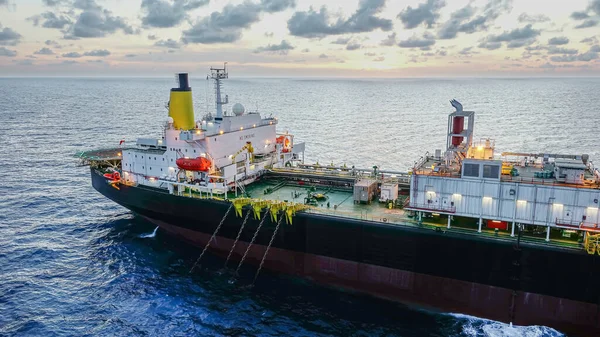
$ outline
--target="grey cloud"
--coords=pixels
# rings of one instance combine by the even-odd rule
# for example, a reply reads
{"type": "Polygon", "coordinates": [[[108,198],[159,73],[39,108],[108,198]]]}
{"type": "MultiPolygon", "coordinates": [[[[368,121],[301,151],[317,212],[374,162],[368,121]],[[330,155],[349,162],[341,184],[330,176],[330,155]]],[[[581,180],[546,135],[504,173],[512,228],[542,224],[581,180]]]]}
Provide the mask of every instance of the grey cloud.
{"type": "Polygon", "coordinates": [[[589,18],[589,16],[586,12],[576,11],[571,14],[571,18],[577,20],[581,20],[589,18]]]}
{"type": "Polygon", "coordinates": [[[42,0],[43,4],[47,6],[52,7],[56,6],[61,5],[66,2],[63,0],[42,0]]]}
{"type": "Polygon", "coordinates": [[[522,40],[517,40],[509,41],[507,44],[507,48],[512,49],[530,45],[535,42],[535,39],[524,39],[522,40]]]}
{"type": "MultiPolygon", "coordinates": [[[[6,27],[0,30],[0,45],[9,46],[14,46],[20,43],[21,38],[22,36],[18,33],[10,28],[6,27]]],[[[1,24],[0,28],[2,28],[1,24]]]]}
{"type": "Polygon", "coordinates": [[[428,48],[436,43],[434,37],[428,33],[424,33],[422,39],[414,35],[410,38],[402,41],[397,45],[403,48],[419,48],[422,50],[428,50],[428,48]]]}
{"type": "Polygon", "coordinates": [[[593,60],[598,59],[599,55],[598,52],[588,51],[588,52],[578,55],[577,60],[587,62],[593,60]]]}
{"type": "Polygon", "coordinates": [[[306,48],[301,51],[302,53],[306,53],[310,52],[310,49],[306,48]]]}
{"type": "Polygon", "coordinates": [[[375,62],[381,62],[385,60],[385,57],[381,56],[379,57],[378,57],[372,60],[375,62]]]}
{"type": "Polygon", "coordinates": [[[591,0],[588,6],[588,10],[589,10],[593,11],[596,15],[600,15],[600,0],[591,0]]]}
{"type": "Polygon", "coordinates": [[[473,54],[477,54],[479,52],[473,51],[473,47],[466,47],[459,51],[460,56],[461,55],[470,56],[473,54]]]}
{"type": "Polygon", "coordinates": [[[483,9],[474,8],[470,4],[452,13],[450,19],[439,27],[437,34],[440,39],[452,39],[456,37],[459,32],[470,34],[480,31],[486,30],[501,14],[510,12],[512,3],[511,0],[489,0],[483,9]],[[479,13],[477,16],[473,17],[478,11],[479,13]]]}
{"type": "Polygon", "coordinates": [[[0,6],[8,6],[8,0],[0,0],[0,6]]]}
{"type": "Polygon", "coordinates": [[[240,39],[242,34],[242,30],[249,27],[260,19],[260,14],[262,10],[262,6],[248,1],[238,5],[226,5],[221,12],[213,12],[210,16],[204,17],[195,22],[191,28],[183,32],[182,40],[186,43],[202,43],[206,44],[219,43],[229,43],[234,42],[240,39]]]}
{"type": "Polygon", "coordinates": [[[78,62],[74,60],[65,60],[61,62],[61,64],[66,65],[71,65],[78,64],[78,62]]]}
{"type": "Polygon", "coordinates": [[[432,26],[439,17],[439,12],[446,4],[444,0],[428,0],[424,3],[420,3],[415,9],[409,6],[396,16],[400,19],[406,29],[412,29],[424,23],[430,29],[432,26]]]}
{"type": "Polygon", "coordinates": [[[90,52],[86,52],[82,55],[84,56],[103,57],[109,56],[111,54],[109,50],[103,49],[105,50],[94,50],[90,52]]]}
{"type": "Polygon", "coordinates": [[[576,55],[570,55],[554,56],[550,58],[551,61],[556,62],[576,62],[574,61],[588,62],[592,60],[598,59],[599,55],[597,52],[588,51],[588,52],[582,54],[576,55]]]}
{"type": "Polygon", "coordinates": [[[358,9],[347,19],[339,19],[333,23],[330,23],[330,17],[326,7],[324,6],[317,12],[311,7],[307,12],[297,12],[288,20],[287,25],[291,35],[310,38],[321,37],[328,35],[338,35],[350,33],[357,33],[370,32],[379,29],[384,31],[388,31],[392,29],[393,25],[391,20],[380,18],[376,16],[381,12],[385,4],[385,0],[360,0],[358,9]]]}
{"type": "Polygon", "coordinates": [[[600,45],[595,45],[590,48],[590,52],[593,52],[600,53],[600,45]]]}
{"type": "Polygon", "coordinates": [[[351,43],[346,46],[346,50],[351,51],[359,49],[363,46],[362,45],[358,43],[351,43]]]}
{"type": "Polygon", "coordinates": [[[270,13],[279,12],[283,11],[289,8],[293,8],[297,5],[296,4],[295,0],[261,0],[261,4],[263,8],[263,10],[270,13]]]}
{"type": "Polygon", "coordinates": [[[102,8],[94,1],[96,0],[75,0],[73,3],[73,7],[78,9],[85,10],[101,10],[102,8]]]}
{"type": "Polygon", "coordinates": [[[172,39],[168,38],[170,39],[157,41],[154,45],[160,47],[164,47],[173,49],[177,49],[181,48],[181,43],[172,39]]]}
{"type": "Polygon", "coordinates": [[[600,16],[600,0],[590,0],[590,1],[585,11],[576,11],[571,14],[571,18],[575,20],[586,20],[574,27],[577,29],[581,29],[586,28],[593,27],[597,26],[599,22],[598,18],[592,18],[592,16],[600,16]]]}
{"type": "Polygon", "coordinates": [[[153,34],[150,34],[146,37],[150,40],[156,40],[157,38],[157,36],[153,34]]]}
{"type": "Polygon", "coordinates": [[[329,57],[325,54],[320,54],[319,57],[321,59],[325,59],[329,57]]]}
{"type": "Polygon", "coordinates": [[[132,58],[138,56],[135,54],[126,54],[125,57],[128,58],[132,58]]]}
{"type": "Polygon", "coordinates": [[[582,23],[574,27],[577,29],[581,29],[585,28],[594,27],[598,25],[598,21],[594,19],[589,19],[582,22],[582,23]]]}
{"type": "Polygon", "coordinates": [[[373,57],[377,55],[376,53],[372,52],[367,52],[363,54],[366,56],[373,57]]]}
{"type": "Polygon", "coordinates": [[[564,45],[569,43],[569,39],[566,37],[556,37],[549,39],[548,44],[551,45],[564,45]]]}
{"type": "Polygon", "coordinates": [[[4,47],[0,47],[0,56],[9,57],[13,57],[17,55],[17,52],[13,50],[10,50],[4,47]]]}
{"type": "Polygon", "coordinates": [[[142,0],[141,6],[142,14],[142,22],[145,26],[161,28],[168,28],[177,26],[187,18],[188,18],[188,12],[195,9],[208,4],[210,0],[175,0],[171,1],[163,0],[142,0]]]}
{"type": "Polygon", "coordinates": [[[526,13],[523,13],[519,15],[518,20],[519,22],[524,23],[540,23],[550,21],[550,18],[547,16],[542,14],[534,15],[530,15],[526,13]]]}
{"type": "Polygon", "coordinates": [[[331,42],[331,44],[334,44],[345,45],[349,43],[351,39],[350,37],[345,38],[341,37],[331,42]]]}
{"type": "Polygon", "coordinates": [[[396,45],[397,41],[396,37],[397,37],[396,33],[389,34],[387,38],[381,41],[380,45],[383,46],[391,46],[396,45]]]}
{"type": "Polygon", "coordinates": [[[34,25],[38,26],[38,20],[43,20],[42,27],[47,28],[62,29],[66,26],[72,24],[72,20],[68,16],[62,15],[58,15],[52,12],[48,11],[43,13],[39,16],[33,17],[34,25]]]}
{"type": "Polygon", "coordinates": [[[62,53],[62,57],[71,58],[82,58],[80,57],[84,56],[77,52],[71,52],[63,54],[62,53]]]}
{"type": "Polygon", "coordinates": [[[52,55],[55,53],[49,48],[45,47],[35,52],[34,53],[34,54],[39,55],[52,55]]]}
{"type": "Polygon", "coordinates": [[[502,45],[502,43],[500,42],[483,42],[479,44],[478,47],[481,48],[489,50],[494,50],[499,49],[502,45]]]}
{"type": "Polygon", "coordinates": [[[531,23],[522,28],[517,28],[510,31],[505,31],[498,35],[490,35],[485,39],[483,43],[497,43],[506,42],[508,48],[517,48],[528,45],[534,43],[537,37],[540,33],[540,31],[532,28],[531,23]]]}
{"type": "Polygon", "coordinates": [[[550,46],[548,49],[548,54],[567,54],[571,55],[578,54],[578,50],[577,49],[559,48],[561,47],[550,46]]]}
{"type": "MultiPolygon", "coordinates": [[[[81,38],[94,38],[103,37],[109,34],[115,33],[119,29],[128,34],[134,34],[134,29],[126,23],[124,19],[117,16],[113,16],[111,12],[105,9],[97,8],[92,8],[84,11],[80,14],[75,23],[69,29],[65,37],[66,38],[74,39],[81,38]]],[[[86,2],[85,4],[86,8],[91,5],[86,2]]]]}
{"type": "Polygon", "coordinates": [[[595,44],[599,42],[598,38],[594,36],[590,36],[592,37],[585,38],[580,41],[580,43],[582,43],[595,44]]]}
{"type": "Polygon", "coordinates": [[[295,47],[285,40],[282,40],[280,44],[273,44],[275,45],[270,44],[266,46],[257,48],[254,52],[257,53],[265,52],[269,52],[281,54],[286,54],[291,50],[295,49],[295,47]]]}

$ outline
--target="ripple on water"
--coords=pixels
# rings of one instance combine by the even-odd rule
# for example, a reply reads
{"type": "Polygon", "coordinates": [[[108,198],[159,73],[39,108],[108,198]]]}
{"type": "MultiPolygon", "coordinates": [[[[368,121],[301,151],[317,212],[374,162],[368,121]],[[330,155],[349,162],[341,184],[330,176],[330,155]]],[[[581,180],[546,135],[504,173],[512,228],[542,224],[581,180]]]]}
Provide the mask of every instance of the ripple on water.
{"type": "MultiPolygon", "coordinates": [[[[158,79],[0,79],[0,112],[4,121],[0,125],[0,168],[3,173],[0,185],[0,336],[244,336],[267,335],[292,336],[532,336],[560,336],[560,332],[544,327],[516,327],[468,316],[432,313],[358,295],[318,287],[301,280],[262,272],[257,284],[250,288],[255,269],[246,265],[234,283],[230,272],[220,273],[223,261],[207,254],[198,273],[187,274],[199,252],[161,234],[160,230],[96,193],[90,185],[88,169],[78,168],[72,155],[78,150],[117,145],[121,139],[160,136],[160,128],[166,116],[164,107],[173,78],[158,79]]],[[[319,81],[277,79],[251,80],[232,80],[225,84],[232,101],[243,102],[247,108],[279,117],[279,129],[292,131],[299,141],[307,141],[306,162],[333,162],[366,167],[376,164],[385,169],[405,170],[420,156],[445,144],[446,113],[451,110],[447,100],[456,97],[470,110],[477,111],[476,137],[494,137],[499,150],[590,153],[592,159],[600,157],[600,145],[596,132],[600,127],[600,101],[596,99],[600,86],[599,79],[487,80],[419,80],[319,81]],[[560,107],[556,107],[556,97],[561,97],[560,107]]],[[[205,114],[206,98],[203,88],[193,92],[197,115],[205,114]]]]}

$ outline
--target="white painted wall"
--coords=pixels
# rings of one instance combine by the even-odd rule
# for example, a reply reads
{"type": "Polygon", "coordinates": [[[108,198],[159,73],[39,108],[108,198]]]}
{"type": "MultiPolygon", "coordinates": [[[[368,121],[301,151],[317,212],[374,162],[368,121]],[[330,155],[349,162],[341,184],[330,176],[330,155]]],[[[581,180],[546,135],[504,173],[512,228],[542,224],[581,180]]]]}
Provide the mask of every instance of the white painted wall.
{"type": "Polygon", "coordinates": [[[598,209],[600,197],[600,190],[594,189],[495,181],[456,178],[421,175],[412,175],[411,184],[410,207],[420,208],[424,207],[431,208],[432,212],[443,212],[443,208],[452,207],[451,202],[454,202],[455,215],[469,217],[508,221],[515,221],[520,223],[542,225],[555,225],[558,219],[566,219],[576,225],[583,221],[584,226],[591,226],[600,222],[600,213],[598,209]]]}

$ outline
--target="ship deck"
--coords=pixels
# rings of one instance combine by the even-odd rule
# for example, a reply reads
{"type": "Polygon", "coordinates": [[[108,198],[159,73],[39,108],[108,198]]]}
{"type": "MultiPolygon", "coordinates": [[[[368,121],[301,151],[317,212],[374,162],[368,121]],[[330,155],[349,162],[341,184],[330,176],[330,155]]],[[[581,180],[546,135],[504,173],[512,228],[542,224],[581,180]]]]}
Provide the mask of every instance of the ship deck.
{"type": "MultiPolygon", "coordinates": [[[[540,164],[526,166],[520,163],[511,162],[512,166],[518,170],[518,176],[512,176],[509,174],[501,174],[500,180],[503,182],[526,183],[530,184],[547,185],[567,187],[578,188],[591,188],[596,189],[600,188],[598,184],[587,183],[585,184],[574,184],[561,182],[557,181],[554,177],[550,178],[539,178],[535,176],[535,173],[543,170],[540,164]]],[[[426,157],[419,166],[418,164],[417,174],[435,176],[442,176],[452,178],[461,178],[461,174],[459,171],[443,172],[437,172],[433,169],[443,161],[432,157],[426,157]]],[[[585,170],[585,179],[593,179],[591,173],[585,170]]]]}
{"type": "MultiPolygon", "coordinates": [[[[259,180],[246,186],[246,191],[251,198],[304,203],[308,193],[320,193],[326,195],[327,199],[321,201],[309,208],[305,212],[335,216],[375,222],[392,226],[405,226],[430,229],[442,232],[447,231],[475,236],[484,236],[507,241],[517,241],[516,235],[512,238],[510,229],[497,231],[493,229],[483,228],[481,233],[477,232],[478,224],[472,219],[455,217],[451,224],[451,228],[447,229],[447,217],[438,215],[431,215],[420,222],[414,217],[412,212],[403,210],[397,206],[390,209],[387,203],[380,203],[376,199],[369,204],[356,204],[353,199],[353,190],[349,188],[326,186],[274,178],[259,180]]],[[[580,250],[582,246],[576,239],[563,237],[558,233],[552,233],[550,242],[545,241],[546,232],[524,232],[520,241],[540,245],[576,249],[580,250]]]]}

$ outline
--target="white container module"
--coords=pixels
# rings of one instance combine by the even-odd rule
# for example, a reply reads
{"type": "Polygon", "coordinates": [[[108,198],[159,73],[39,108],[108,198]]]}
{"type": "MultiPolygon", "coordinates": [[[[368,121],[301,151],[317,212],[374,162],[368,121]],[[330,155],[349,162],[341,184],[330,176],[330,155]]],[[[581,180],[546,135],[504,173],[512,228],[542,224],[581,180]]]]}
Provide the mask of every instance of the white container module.
{"type": "Polygon", "coordinates": [[[393,201],[397,199],[398,197],[398,184],[386,183],[385,183],[381,185],[381,189],[379,199],[380,202],[384,202],[393,201]]]}

